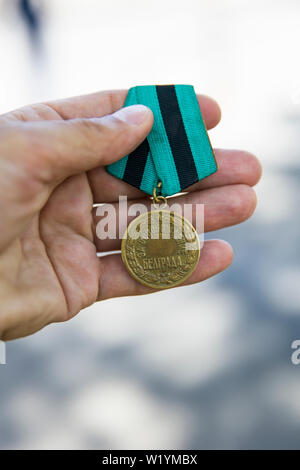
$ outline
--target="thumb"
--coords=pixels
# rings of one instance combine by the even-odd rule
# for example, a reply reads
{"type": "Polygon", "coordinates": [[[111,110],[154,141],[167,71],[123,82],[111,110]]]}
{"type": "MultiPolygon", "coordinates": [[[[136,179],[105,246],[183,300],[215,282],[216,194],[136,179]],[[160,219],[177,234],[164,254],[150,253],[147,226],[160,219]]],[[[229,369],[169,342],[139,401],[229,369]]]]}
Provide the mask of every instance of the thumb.
{"type": "MultiPolygon", "coordinates": [[[[27,131],[32,132],[33,140],[37,143],[36,148],[40,155],[36,155],[38,164],[41,165],[41,175],[50,182],[60,181],[71,175],[90,170],[96,167],[106,165],[120,159],[131,152],[144,140],[151,129],[153,122],[153,116],[150,109],[142,105],[134,105],[122,108],[113,114],[100,118],[84,119],[74,119],[63,121],[48,121],[29,123],[24,123],[27,127],[27,131]]],[[[31,137],[27,135],[27,140],[31,137]]]]}

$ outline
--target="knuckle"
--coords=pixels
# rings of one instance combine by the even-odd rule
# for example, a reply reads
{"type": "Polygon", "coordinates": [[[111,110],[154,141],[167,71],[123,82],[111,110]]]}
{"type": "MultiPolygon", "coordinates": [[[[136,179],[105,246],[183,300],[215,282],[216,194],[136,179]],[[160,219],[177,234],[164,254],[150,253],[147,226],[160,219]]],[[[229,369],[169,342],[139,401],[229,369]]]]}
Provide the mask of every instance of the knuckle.
{"type": "Polygon", "coordinates": [[[95,150],[95,145],[97,148],[101,142],[102,147],[107,139],[104,138],[105,132],[105,126],[102,124],[92,119],[77,118],[72,120],[68,122],[73,128],[77,136],[78,141],[83,153],[87,156],[94,154],[95,150]]]}
{"type": "Polygon", "coordinates": [[[253,185],[257,184],[261,177],[262,173],[262,168],[261,164],[259,160],[253,153],[243,150],[239,151],[239,156],[241,164],[241,167],[243,170],[247,175],[247,182],[248,182],[250,186],[255,186],[253,185]]]}
{"type": "Polygon", "coordinates": [[[41,184],[50,182],[50,168],[49,164],[50,156],[50,149],[45,140],[46,139],[41,139],[39,133],[36,131],[31,129],[29,130],[25,129],[20,134],[21,156],[17,161],[26,177],[41,184]]]}
{"type": "Polygon", "coordinates": [[[100,119],[78,119],[72,120],[73,125],[77,126],[79,132],[80,146],[84,154],[88,157],[101,156],[103,162],[105,163],[106,157],[114,153],[120,153],[122,148],[128,148],[134,145],[132,136],[128,129],[128,125],[123,121],[112,115],[108,115],[100,119]]]}
{"type": "Polygon", "coordinates": [[[139,129],[131,126],[122,119],[115,115],[111,115],[110,118],[111,123],[109,127],[112,131],[110,140],[119,148],[126,148],[130,151],[137,147],[140,142],[139,129]]]}
{"type": "Polygon", "coordinates": [[[89,142],[93,134],[98,134],[102,132],[104,127],[100,124],[102,123],[97,122],[93,119],[76,118],[71,121],[69,121],[71,125],[76,128],[83,138],[86,138],[89,142]]]}
{"type": "Polygon", "coordinates": [[[8,127],[5,129],[1,129],[1,136],[0,157],[2,165],[2,173],[1,177],[2,181],[2,190],[4,191],[7,186],[13,184],[14,189],[13,193],[15,197],[25,202],[35,197],[41,191],[43,183],[43,166],[37,152],[35,140],[32,135],[30,137],[28,132],[24,130],[22,126],[12,127],[8,127]]]}
{"type": "Polygon", "coordinates": [[[251,185],[254,185],[258,183],[261,178],[262,174],[262,166],[259,160],[256,156],[252,154],[248,154],[250,170],[252,177],[251,185]]]}
{"type": "Polygon", "coordinates": [[[251,216],[255,209],[256,205],[256,195],[254,190],[250,186],[244,185],[240,185],[236,189],[234,197],[231,201],[231,210],[234,216],[242,221],[247,220],[251,216]]]}

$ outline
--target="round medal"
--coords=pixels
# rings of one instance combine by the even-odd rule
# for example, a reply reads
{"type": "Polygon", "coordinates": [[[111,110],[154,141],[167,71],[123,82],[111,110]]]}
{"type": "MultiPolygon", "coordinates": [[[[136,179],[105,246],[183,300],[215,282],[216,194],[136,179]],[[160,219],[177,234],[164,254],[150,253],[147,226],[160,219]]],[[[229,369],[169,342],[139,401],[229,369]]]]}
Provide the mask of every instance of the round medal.
{"type": "Polygon", "coordinates": [[[131,222],[127,228],[122,241],[121,251],[124,264],[129,272],[136,280],[149,287],[156,289],[163,289],[173,287],[180,284],[190,276],[197,266],[200,255],[200,242],[196,231],[190,222],[183,217],[173,212],[166,210],[155,210],[140,215],[131,222]]]}

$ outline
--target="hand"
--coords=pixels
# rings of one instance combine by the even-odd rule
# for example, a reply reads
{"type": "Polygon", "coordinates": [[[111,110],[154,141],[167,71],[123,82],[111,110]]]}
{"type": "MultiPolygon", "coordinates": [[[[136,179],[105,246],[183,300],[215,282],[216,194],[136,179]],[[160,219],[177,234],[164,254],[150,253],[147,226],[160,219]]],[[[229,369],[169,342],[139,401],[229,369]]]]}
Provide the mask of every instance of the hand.
{"type": "MultiPolygon", "coordinates": [[[[117,202],[119,194],[126,195],[132,200],[145,197],[143,193],[108,174],[104,167],[129,153],[144,139],[151,129],[153,117],[151,111],[141,105],[121,109],[126,96],[127,91],[113,91],[31,106],[0,116],[0,339],[7,340],[28,335],[53,322],[66,321],[94,302],[112,297],[145,294],[154,291],[143,286],[130,277],[122,263],[120,253],[98,258],[97,251],[120,250],[120,240],[98,240],[94,235],[96,219],[92,203],[117,202]]],[[[215,150],[219,172],[192,186],[189,194],[180,198],[180,202],[205,203],[205,231],[215,230],[244,221],[253,213],[256,203],[255,194],[251,187],[260,179],[261,169],[258,161],[249,153],[239,151],[215,150]]],[[[196,283],[220,272],[230,265],[233,256],[231,246],[220,240],[205,241],[198,267],[186,283],[196,283]]],[[[208,129],[214,127],[220,119],[220,110],[214,101],[204,96],[197,96],[208,129]]]]}

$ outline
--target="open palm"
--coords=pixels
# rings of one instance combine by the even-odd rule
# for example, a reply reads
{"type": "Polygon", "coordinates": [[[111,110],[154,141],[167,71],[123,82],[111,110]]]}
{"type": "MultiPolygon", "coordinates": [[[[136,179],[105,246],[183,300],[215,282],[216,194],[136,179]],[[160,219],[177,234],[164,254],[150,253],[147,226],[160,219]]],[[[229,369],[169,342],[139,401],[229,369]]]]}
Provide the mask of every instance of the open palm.
{"type": "MultiPolygon", "coordinates": [[[[0,252],[0,338],[5,340],[30,334],[52,322],[67,320],[95,301],[120,296],[149,293],[154,291],[143,286],[130,277],[123,265],[119,252],[99,258],[96,253],[120,250],[120,240],[98,240],[94,233],[97,219],[93,205],[104,202],[117,203],[120,194],[127,195],[131,202],[146,197],[143,193],[108,174],[104,166],[127,154],[145,138],[152,126],[152,114],[144,109],[143,120],[129,123],[120,115],[110,115],[121,108],[126,96],[126,91],[113,91],[26,107],[0,117],[0,207],[1,211],[0,252]]],[[[209,231],[242,222],[252,214],[256,203],[255,194],[251,188],[259,179],[261,171],[258,161],[249,153],[239,151],[215,150],[219,167],[218,172],[190,188],[189,193],[177,199],[181,203],[205,203],[205,230],[209,231]]],[[[228,244],[219,240],[205,241],[198,267],[186,283],[199,282],[225,269],[232,261],[232,249],[228,244]]],[[[208,129],[214,127],[220,119],[220,111],[215,102],[204,96],[197,96],[208,129]]]]}

